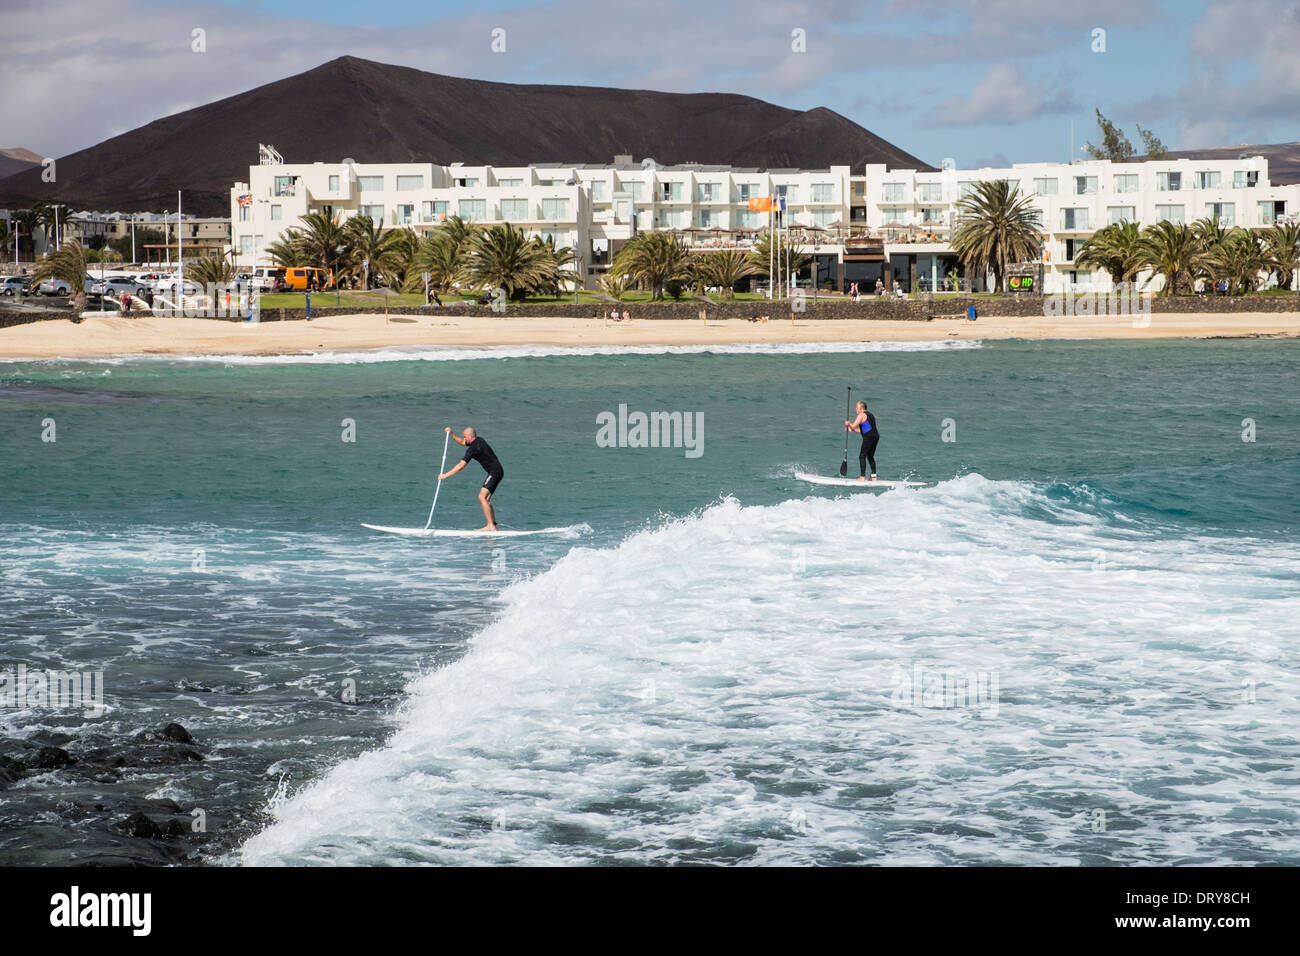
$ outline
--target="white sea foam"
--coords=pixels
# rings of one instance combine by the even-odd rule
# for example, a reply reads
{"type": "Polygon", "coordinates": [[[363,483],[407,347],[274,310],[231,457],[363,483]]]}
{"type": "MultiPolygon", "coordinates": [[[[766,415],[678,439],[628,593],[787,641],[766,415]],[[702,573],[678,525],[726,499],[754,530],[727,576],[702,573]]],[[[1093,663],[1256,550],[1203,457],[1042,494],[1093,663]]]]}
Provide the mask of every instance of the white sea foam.
{"type": "Polygon", "coordinates": [[[936,864],[971,861],[1029,864],[1300,861],[1300,830],[1292,803],[1300,710],[1295,655],[1300,636],[1300,549],[1285,543],[1185,537],[1172,528],[1142,534],[1024,484],[967,477],[922,491],[795,500],[771,507],[742,507],[732,500],[630,537],[612,550],[575,549],[545,573],[506,588],[500,617],[477,635],[463,660],[411,682],[396,733],[384,747],[343,763],[276,809],[275,822],[244,845],[237,859],[250,864],[683,862],[936,864]],[[933,675],[995,679],[996,697],[982,702],[911,692],[933,675]]]}
{"type": "Polygon", "coordinates": [[[40,363],[73,362],[91,364],[181,363],[244,366],[316,364],[363,364],[410,361],[461,361],[527,358],[696,354],[749,355],[849,354],[875,352],[905,352],[974,349],[982,346],[982,341],[974,339],[906,342],[830,342],[691,345],[556,346],[534,345],[480,347],[443,346],[408,346],[361,350],[341,350],[307,351],[289,354],[253,354],[163,355],[125,354],[108,357],[77,359],[12,359],[0,361],[40,363]]]}

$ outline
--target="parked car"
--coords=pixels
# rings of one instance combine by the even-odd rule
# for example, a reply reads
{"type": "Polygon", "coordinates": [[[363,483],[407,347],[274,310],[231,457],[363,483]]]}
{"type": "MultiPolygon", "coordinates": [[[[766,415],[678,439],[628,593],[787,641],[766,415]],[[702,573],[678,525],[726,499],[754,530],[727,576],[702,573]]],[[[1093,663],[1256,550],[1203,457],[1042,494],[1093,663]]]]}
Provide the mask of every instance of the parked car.
{"type": "MultiPolygon", "coordinates": [[[[50,278],[42,281],[34,287],[34,292],[47,296],[72,295],[72,288],[66,280],[50,278]]],[[[83,291],[89,294],[96,281],[90,276],[86,274],[83,285],[83,291]]]]}
{"type": "Polygon", "coordinates": [[[108,278],[100,282],[96,282],[90,291],[94,295],[107,295],[119,298],[123,293],[138,297],[142,297],[147,289],[147,285],[131,277],[118,276],[108,278]]]}
{"type": "Polygon", "coordinates": [[[252,274],[253,289],[260,292],[279,291],[284,284],[286,269],[278,267],[255,267],[252,274]]]}
{"type": "Polygon", "coordinates": [[[162,294],[175,294],[182,291],[186,295],[196,295],[205,291],[198,283],[189,279],[182,280],[176,273],[162,275],[153,284],[152,288],[155,293],[162,294]]]}
{"type": "Polygon", "coordinates": [[[22,276],[0,277],[0,295],[11,296],[18,296],[29,295],[31,291],[30,287],[31,281],[29,277],[22,276]]]}

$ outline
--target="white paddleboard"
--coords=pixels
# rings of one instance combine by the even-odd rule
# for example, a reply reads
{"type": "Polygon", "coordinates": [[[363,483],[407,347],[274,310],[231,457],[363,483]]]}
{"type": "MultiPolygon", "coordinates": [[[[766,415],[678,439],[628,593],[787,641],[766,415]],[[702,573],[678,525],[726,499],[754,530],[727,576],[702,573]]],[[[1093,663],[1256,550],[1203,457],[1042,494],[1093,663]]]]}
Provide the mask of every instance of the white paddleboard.
{"type": "Polygon", "coordinates": [[[517,530],[503,529],[495,531],[411,528],[383,526],[362,523],[363,527],[385,533],[416,537],[481,538],[513,537],[554,534],[578,534],[583,526],[573,526],[555,527],[532,530],[517,530]]]}
{"type": "Polygon", "coordinates": [[[873,480],[859,481],[853,478],[834,476],[825,476],[799,472],[794,476],[801,480],[820,485],[864,489],[886,489],[898,487],[920,487],[927,486],[927,482],[883,480],[873,480]]]}

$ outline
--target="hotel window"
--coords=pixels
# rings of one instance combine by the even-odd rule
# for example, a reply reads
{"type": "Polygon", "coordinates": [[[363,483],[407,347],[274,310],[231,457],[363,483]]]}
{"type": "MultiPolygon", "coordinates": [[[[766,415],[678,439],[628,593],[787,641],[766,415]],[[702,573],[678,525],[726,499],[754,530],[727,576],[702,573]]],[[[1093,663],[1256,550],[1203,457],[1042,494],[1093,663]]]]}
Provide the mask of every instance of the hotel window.
{"type": "Polygon", "coordinates": [[[1220,173],[1217,171],[1208,171],[1195,173],[1196,179],[1196,188],[1201,189],[1220,188],[1220,173]]]}
{"type": "Polygon", "coordinates": [[[1109,222],[1111,225],[1122,222],[1136,222],[1136,211],[1135,207],[1127,206],[1108,206],[1109,222]]]}
{"type": "Polygon", "coordinates": [[[659,213],[658,220],[656,228],[665,229],[671,229],[678,228],[681,224],[681,210],[666,210],[659,213]]]}
{"type": "Polygon", "coordinates": [[[797,203],[798,190],[796,185],[790,184],[782,184],[775,187],[775,194],[777,198],[785,200],[788,205],[797,203]]]}
{"type": "Polygon", "coordinates": [[[427,201],[423,203],[423,217],[427,220],[440,220],[445,218],[447,213],[448,205],[446,201],[427,201]]]}
{"type": "Polygon", "coordinates": [[[736,185],[737,193],[737,198],[739,201],[746,202],[750,199],[758,195],[756,184],[744,183],[736,185]]]}
{"type": "Polygon", "coordinates": [[[1181,173],[1177,172],[1157,172],[1157,191],[1181,191],[1181,173]]]}
{"type": "Polygon", "coordinates": [[[945,218],[944,214],[945,210],[941,207],[925,207],[920,210],[922,223],[931,224],[943,222],[945,218]]]}
{"type": "Polygon", "coordinates": [[[251,211],[249,206],[239,206],[239,221],[244,222],[248,222],[250,219],[250,213],[251,211]]]}
{"type": "Polygon", "coordinates": [[[697,185],[697,201],[702,202],[713,202],[720,197],[720,185],[712,183],[701,183],[697,185]]]}
{"type": "Polygon", "coordinates": [[[1116,193],[1137,193],[1140,189],[1140,176],[1136,174],[1124,174],[1114,176],[1114,188],[1116,193]]]}
{"type": "Polygon", "coordinates": [[[1067,208],[1061,210],[1062,230],[1086,230],[1090,228],[1089,223],[1088,210],[1079,208],[1067,208]]]}
{"type": "Polygon", "coordinates": [[[837,211],[832,209],[827,209],[823,210],[814,210],[812,213],[812,225],[824,228],[828,227],[838,218],[837,211]]]}
{"type": "Polygon", "coordinates": [[[697,227],[708,229],[717,224],[716,212],[709,210],[698,210],[697,227]]]}
{"type": "Polygon", "coordinates": [[[1096,194],[1098,190],[1098,178],[1094,176],[1074,176],[1075,186],[1075,195],[1089,195],[1096,194]]]}
{"type": "Polygon", "coordinates": [[[383,205],[360,205],[358,212],[359,216],[370,218],[375,225],[382,225],[384,209],[383,205]]]}
{"type": "Polygon", "coordinates": [[[340,186],[340,179],[339,175],[330,175],[328,178],[328,190],[335,193],[339,192],[340,186]]]}
{"type": "Polygon", "coordinates": [[[834,202],[834,184],[812,184],[812,195],[811,199],[813,203],[830,203],[834,202]]]}
{"type": "Polygon", "coordinates": [[[887,224],[895,224],[904,222],[904,214],[902,210],[894,209],[884,210],[883,221],[887,224]]]}
{"type": "Polygon", "coordinates": [[[1064,255],[1064,260],[1068,262],[1073,261],[1076,257],[1079,250],[1083,245],[1086,240],[1066,239],[1064,244],[1065,248],[1064,255]]]}
{"type": "Polygon", "coordinates": [[[462,185],[467,188],[473,188],[478,186],[481,181],[477,178],[466,178],[462,181],[462,185]]]}
{"type": "Polygon", "coordinates": [[[682,182],[665,182],[661,184],[661,199],[664,201],[680,201],[682,197],[682,182]]]}
{"type": "Polygon", "coordinates": [[[620,189],[630,193],[634,202],[642,202],[644,182],[638,181],[624,180],[620,185],[620,189]]]}
{"type": "Polygon", "coordinates": [[[253,255],[253,237],[250,235],[244,235],[240,237],[240,255],[245,257],[253,255]]]}
{"type": "Polygon", "coordinates": [[[594,202],[603,202],[606,198],[605,190],[606,182],[599,180],[591,182],[591,197],[594,202]]]}
{"type": "Polygon", "coordinates": [[[569,220],[569,200],[560,198],[542,199],[541,206],[542,220],[569,220]]]}
{"type": "Polygon", "coordinates": [[[1166,221],[1171,223],[1180,225],[1185,222],[1184,205],[1157,205],[1155,209],[1157,221],[1166,221]]]}
{"type": "Polygon", "coordinates": [[[273,196],[290,196],[294,195],[293,182],[295,177],[291,176],[274,176],[273,196]]]}
{"type": "Polygon", "coordinates": [[[503,178],[498,180],[498,186],[506,188],[519,188],[523,186],[523,182],[522,178],[503,178]]]}
{"type": "Polygon", "coordinates": [[[1206,203],[1206,210],[1207,216],[1220,224],[1221,228],[1229,228],[1234,225],[1235,211],[1233,203],[1206,203]]]}
{"type": "Polygon", "coordinates": [[[852,196],[857,199],[865,199],[866,191],[866,185],[864,181],[854,181],[852,184],[852,196]]]}
{"type": "Polygon", "coordinates": [[[396,208],[396,225],[409,225],[414,217],[415,204],[399,204],[396,208]]]}
{"type": "Polygon", "coordinates": [[[539,233],[539,237],[543,243],[550,242],[556,250],[573,246],[573,235],[570,231],[543,230],[539,233]]]}
{"type": "Polygon", "coordinates": [[[282,219],[283,206],[274,204],[270,208],[270,219],[273,221],[281,221],[282,219]]]}
{"type": "Polygon", "coordinates": [[[937,202],[942,201],[942,184],[938,183],[924,183],[919,185],[918,189],[919,193],[919,200],[923,202],[937,202]]]}
{"type": "Polygon", "coordinates": [[[363,192],[368,191],[384,191],[384,176],[360,176],[357,178],[358,190],[363,192]]]}
{"type": "Polygon", "coordinates": [[[1272,225],[1277,217],[1284,215],[1285,205],[1282,201],[1274,201],[1271,200],[1258,202],[1258,206],[1260,221],[1261,225],[1272,225]]]}
{"type": "Polygon", "coordinates": [[[883,202],[892,203],[899,203],[905,201],[904,196],[905,183],[885,183],[883,186],[883,202]]]}
{"type": "Polygon", "coordinates": [[[1252,188],[1258,185],[1258,171],[1244,171],[1240,170],[1234,172],[1234,180],[1233,184],[1234,188],[1252,188]]]}
{"type": "Polygon", "coordinates": [[[525,221],[528,216],[528,201],[524,199],[503,199],[500,203],[500,219],[509,222],[525,221]]]}
{"type": "Polygon", "coordinates": [[[746,210],[738,211],[737,218],[737,225],[741,228],[748,228],[750,229],[759,227],[759,213],[755,211],[746,210]]]}
{"type": "Polygon", "coordinates": [[[460,199],[458,203],[458,214],[461,219],[468,221],[483,221],[486,217],[486,199],[460,199]]]}
{"type": "Polygon", "coordinates": [[[422,189],[424,185],[424,179],[423,175],[398,175],[396,178],[396,191],[408,191],[422,189]]]}
{"type": "MultiPolygon", "coordinates": [[[[963,181],[958,183],[959,191],[959,199],[965,199],[974,194],[976,185],[975,181],[963,181]]],[[[1047,180],[1035,181],[1046,183],[1047,180]]],[[[1054,190],[1054,181],[1053,183],[1053,192],[1054,190]]]]}

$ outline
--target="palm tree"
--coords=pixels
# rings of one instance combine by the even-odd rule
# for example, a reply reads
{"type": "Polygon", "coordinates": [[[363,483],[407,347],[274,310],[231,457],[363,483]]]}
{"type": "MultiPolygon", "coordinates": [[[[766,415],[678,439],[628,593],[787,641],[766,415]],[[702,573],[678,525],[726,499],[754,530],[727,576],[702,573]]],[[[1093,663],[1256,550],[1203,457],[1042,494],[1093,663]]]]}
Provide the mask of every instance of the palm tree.
{"type": "Polygon", "coordinates": [[[569,283],[577,287],[581,280],[576,269],[576,256],[573,248],[568,246],[556,249],[553,235],[549,235],[543,240],[539,238],[534,240],[539,244],[547,257],[548,275],[535,291],[550,295],[558,295],[563,284],[569,283]]]}
{"type": "Polygon", "coordinates": [[[1184,276],[1190,277],[1198,267],[1202,254],[1201,244],[1190,226],[1165,220],[1144,229],[1140,235],[1139,246],[1142,265],[1165,278],[1163,294],[1177,296],[1184,276]]]}
{"type": "Polygon", "coordinates": [[[430,273],[430,288],[446,294],[463,279],[464,263],[461,249],[443,230],[437,229],[424,237],[408,270],[403,290],[411,293],[423,287],[423,272],[430,273]]]}
{"type": "Polygon", "coordinates": [[[621,300],[626,293],[629,280],[627,275],[607,271],[601,277],[599,281],[600,288],[603,293],[615,300],[621,300]]]}
{"type": "Polygon", "coordinates": [[[1086,240],[1075,254],[1075,263],[1086,268],[1106,271],[1115,287],[1134,277],[1143,267],[1142,257],[1138,246],[1140,233],[1138,225],[1131,221],[1121,221],[1105,227],[1086,240]]]}
{"type": "Polygon", "coordinates": [[[86,306],[85,284],[88,273],[86,249],[76,240],[71,240],[56,252],[48,253],[37,261],[33,274],[33,284],[46,279],[52,279],[67,283],[73,293],[74,299],[73,306],[75,311],[79,313],[84,311],[86,306]]]}
{"type": "Polygon", "coordinates": [[[299,266],[306,266],[312,264],[307,254],[302,247],[302,235],[297,229],[289,228],[284,231],[281,239],[269,244],[264,248],[263,253],[268,257],[278,266],[284,268],[299,266]]]}
{"type": "Polygon", "coordinates": [[[759,269],[747,255],[735,250],[729,250],[709,253],[698,257],[695,263],[697,273],[705,285],[722,287],[727,298],[734,298],[736,285],[741,279],[761,273],[759,269]]]}
{"type": "Polygon", "coordinates": [[[316,267],[332,272],[336,282],[341,272],[347,268],[350,247],[350,235],[338,222],[336,218],[320,213],[310,213],[301,218],[302,227],[293,241],[306,261],[294,264],[316,267]]]}
{"type": "Polygon", "coordinates": [[[784,275],[796,275],[812,261],[810,256],[803,252],[795,245],[784,240],[780,234],[769,230],[762,234],[745,258],[754,269],[750,274],[769,276],[774,261],[778,277],[784,275]]]}
{"type": "Polygon", "coordinates": [[[960,260],[970,269],[993,272],[996,284],[1004,293],[1009,263],[1036,260],[1041,254],[1043,234],[1039,224],[1039,214],[1032,204],[1032,198],[1003,179],[978,181],[973,192],[958,204],[961,214],[951,245],[960,260]]]}
{"type": "Polygon", "coordinates": [[[515,297],[536,289],[546,281],[550,273],[550,262],[544,246],[527,238],[522,231],[507,223],[490,227],[477,233],[471,241],[465,276],[473,284],[490,289],[502,288],[508,297],[515,297]]]}
{"type": "Polygon", "coordinates": [[[227,255],[206,255],[200,258],[188,261],[186,265],[186,276],[207,290],[220,286],[230,285],[234,281],[235,269],[227,255]]]}
{"type": "Polygon", "coordinates": [[[400,289],[414,279],[419,285],[422,273],[412,271],[421,243],[419,235],[409,226],[390,231],[388,243],[387,257],[394,285],[400,289]]]}
{"type": "Polygon", "coordinates": [[[17,227],[17,240],[20,257],[22,252],[22,244],[25,240],[29,244],[28,253],[30,258],[35,256],[35,230],[40,224],[40,215],[33,209],[21,210],[14,214],[13,219],[17,227]]]}
{"type": "Polygon", "coordinates": [[[368,270],[368,276],[391,282],[395,271],[393,265],[394,242],[397,230],[386,230],[367,216],[354,216],[347,221],[342,240],[346,255],[346,267],[350,267],[354,272],[359,269],[368,270]]]}
{"type": "Polygon", "coordinates": [[[671,281],[688,277],[687,252],[676,236],[665,232],[646,232],[639,234],[627,242],[615,256],[611,264],[611,272],[629,277],[633,281],[649,286],[652,300],[662,299],[665,285],[671,281]]]}
{"type": "Polygon", "coordinates": [[[1265,231],[1263,237],[1271,267],[1278,273],[1278,286],[1292,291],[1295,277],[1300,267],[1300,221],[1284,224],[1278,224],[1265,231]]]}
{"type": "Polygon", "coordinates": [[[1245,228],[1237,228],[1227,232],[1213,248],[1202,254],[1205,265],[1216,277],[1228,280],[1230,293],[1253,291],[1258,282],[1260,274],[1270,271],[1271,263],[1269,255],[1260,238],[1245,228]]]}

